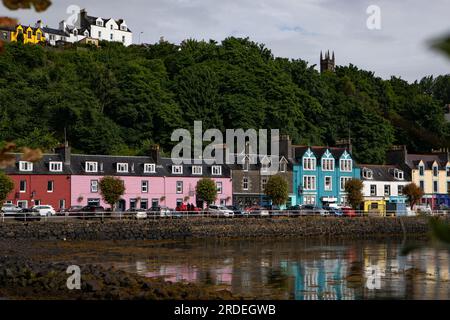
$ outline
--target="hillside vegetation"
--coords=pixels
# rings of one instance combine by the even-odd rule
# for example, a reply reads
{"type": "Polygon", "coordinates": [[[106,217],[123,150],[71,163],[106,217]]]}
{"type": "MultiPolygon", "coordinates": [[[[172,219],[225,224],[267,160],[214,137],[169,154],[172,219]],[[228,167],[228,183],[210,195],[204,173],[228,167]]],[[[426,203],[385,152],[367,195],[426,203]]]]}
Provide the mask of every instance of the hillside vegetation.
{"type": "Polygon", "coordinates": [[[450,75],[424,78],[411,84],[399,78],[384,80],[354,66],[337,67],[336,72],[321,74],[304,61],[277,58],[263,45],[241,38],[228,38],[220,43],[187,40],[178,46],[164,41],[154,45],[124,47],[119,44],[103,43],[101,48],[73,48],[65,50],[18,44],[8,44],[0,58],[0,141],[14,141],[20,146],[39,147],[48,150],[64,140],[64,131],[75,151],[99,154],[146,154],[151,144],[158,142],[167,153],[173,144],[169,138],[175,128],[192,128],[195,119],[203,121],[203,129],[212,128],[277,128],[290,135],[295,143],[332,146],[338,140],[351,136],[355,158],[361,162],[383,163],[385,151],[393,144],[406,144],[412,151],[428,151],[432,148],[450,147],[450,125],[444,121],[444,103],[450,103],[450,75]]]}

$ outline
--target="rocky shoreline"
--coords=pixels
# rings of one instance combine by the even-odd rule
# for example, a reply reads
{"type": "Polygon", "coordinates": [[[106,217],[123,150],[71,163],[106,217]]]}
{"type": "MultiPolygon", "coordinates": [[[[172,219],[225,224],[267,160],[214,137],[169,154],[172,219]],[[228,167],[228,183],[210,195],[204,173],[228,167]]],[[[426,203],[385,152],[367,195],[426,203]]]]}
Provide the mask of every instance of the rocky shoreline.
{"type": "Polygon", "coordinates": [[[80,266],[81,276],[81,288],[70,290],[67,286],[67,279],[72,275],[65,272],[72,263],[54,263],[39,261],[17,256],[0,256],[0,298],[5,299],[38,300],[42,299],[49,300],[169,300],[225,300],[235,299],[229,290],[219,290],[213,286],[207,286],[189,283],[174,283],[156,278],[148,278],[118,270],[113,267],[107,268],[92,264],[80,266]]]}
{"type": "Polygon", "coordinates": [[[0,240],[168,240],[214,238],[249,238],[282,237],[337,237],[364,238],[382,235],[395,236],[406,234],[425,235],[428,231],[427,219],[423,217],[384,218],[380,217],[339,218],[327,217],[302,217],[300,218],[268,218],[264,219],[246,218],[233,219],[195,218],[146,220],[142,221],[124,220],[115,220],[95,221],[71,219],[67,221],[13,222],[0,223],[0,240]]]}

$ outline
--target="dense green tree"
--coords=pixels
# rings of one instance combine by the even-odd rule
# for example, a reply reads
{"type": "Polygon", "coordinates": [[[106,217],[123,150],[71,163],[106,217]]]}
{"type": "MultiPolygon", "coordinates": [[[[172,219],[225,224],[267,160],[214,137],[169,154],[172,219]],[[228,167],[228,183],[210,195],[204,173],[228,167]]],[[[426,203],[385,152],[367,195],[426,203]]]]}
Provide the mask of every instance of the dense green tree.
{"type": "Polygon", "coordinates": [[[349,180],[345,185],[345,191],[347,195],[347,200],[353,209],[360,209],[360,206],[363,201],[363,196],[362,191],[363,187],[363,183],[361,180],[352,178],[354,179],[349,180]]]}
{"type": "Polygon", "coordinates": [[[118,177],[106,176],[99,180],[99,186],[101,195],[104,201],[110,205],[112,210],[114,210],[116,203],[120,200],[121,196],[125,193],[125,187],[123,181],[118,177]]]}
{"type": "Polygon", "coordinates": [[[12,180],[6,175],[1,171],[0,172],[0,206],[2,206],[7,196],[14,188],[14,184],[12,180]]]}
{"type": "Polygon", "coordinates": [[[267,182],[264,192],[272,200],[272,204],[278,206],[285,204],[289,198],[288,183],[284,177],[277,175],[273,175],[275,176],[271,176],[267,182]]]}
{"type": "Polygon", "coordinates": [[[197,199],[203,200],[208,206],[216,200],[217,196],[217,188],[215,183],[213,179],[207,178],[202,178],[197,182],[196,187],[196,191],[197,199]]]}
{"type": "Polygon", "coordinates": [[[66,137],[78,152],[97,153],[144,154],[145,142],[158,143],[168,153],[174,144],[169,139],[175,128],[192,128],[194,120],[202,120],[204,129],[213,127],[223,130],[230,128],[275,128],[290,135],[297,144],[335,145],[336,141],[351,137],[356,160],[368,163],[383,163],[385,151],[393,144],[406,144],[411,151],[422,152],[450,145],[450,125],[443,120],[443,105],[449,103],[450,75],[426,77],[411,84],[399,78],[384,80],[353,65],[336,68],[336,72],[320,74],[315,67],[300,59],[275,58],[269,49],[248,39],[230,37],[220,42],[189,39],[176,46],[163,40],[153,45],[125,47],[117,43],[101,42],[101,48],[89,47],[55,50],[38,46],[8,43],[0,57],[0,141],[16,141],[21,145],[27,144],[48,149],[66,137]]]}

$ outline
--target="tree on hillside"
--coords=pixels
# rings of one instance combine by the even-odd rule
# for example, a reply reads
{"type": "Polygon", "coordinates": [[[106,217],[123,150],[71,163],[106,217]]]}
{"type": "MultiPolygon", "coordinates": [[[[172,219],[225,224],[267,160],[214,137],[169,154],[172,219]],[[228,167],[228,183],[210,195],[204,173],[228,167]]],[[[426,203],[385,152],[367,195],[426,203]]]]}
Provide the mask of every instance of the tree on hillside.
{"type": "Polygon", "coordinates": [[[411,209],[413,209],[414,205],[422,198],[424,194],[421,188],[414,183],[410,183],[406,185],[405,185],[403,189],[403,193],[408,199],[411,209]]]}
{"type": "Polygon", "coordinates": [[[267,183],[264,191],[267,196],[271,198],[273,205],[279,206],[285,204],[289,198],[288,183],[285,178],[279,175],[275,175],[270,177],[267,183]]]}
{"type": "Polygon", "coordinates": [[[356,210],[360,208],[360,206],[363,201],[363,196],[362,191],[363,187],[363,183],[361,180],[353,178],[354,179],[349,180],[345,185],[345,191],[347,194],[347,200],[351,207],[356,210]]]}
{"type": "Polygon", "coordinates": [[[100,179],[99,184],[100,192],[102,196],[103,200],[111,206],[111,210],[114,210],[116,204],[120,199],[123,194],[124,194],[125,190],[124,181],[119,178],[114,177],[110,176],[105,176],[104,178],[100,179]]]}
{"type": "Polygon", "coordinates": [[[2,206],[7,196],[14,188],[14,184],[12,180],[6,175],[2,172],[0,170],[0,206],[2,206]]]}
{"type": "Polygon", "coordinates": [[[202,178],[204,179],[200,179],[197,183],[196,188],[197,199],[202,200],[206,202],[208,206],[216,200],[217,196],[217,188],[216,184],[212,179],[208,178],[202,178]]]}

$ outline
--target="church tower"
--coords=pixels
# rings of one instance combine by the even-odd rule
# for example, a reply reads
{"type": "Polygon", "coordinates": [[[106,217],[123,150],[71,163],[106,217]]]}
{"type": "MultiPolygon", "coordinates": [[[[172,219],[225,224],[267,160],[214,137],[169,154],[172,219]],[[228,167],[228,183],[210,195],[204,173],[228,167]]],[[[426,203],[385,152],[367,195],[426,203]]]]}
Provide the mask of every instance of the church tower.
{"type": "Polygon", "coordinates": [[[335,70],[335,58],[334,51],[332,52],[332,56],[330,56],[330,52],[329,51],[325,52],[325,56],[324,57],[321,50],[320,57],[320,72],[322,73],[326,71],[329,71],[334,72],[335,70]]]}

